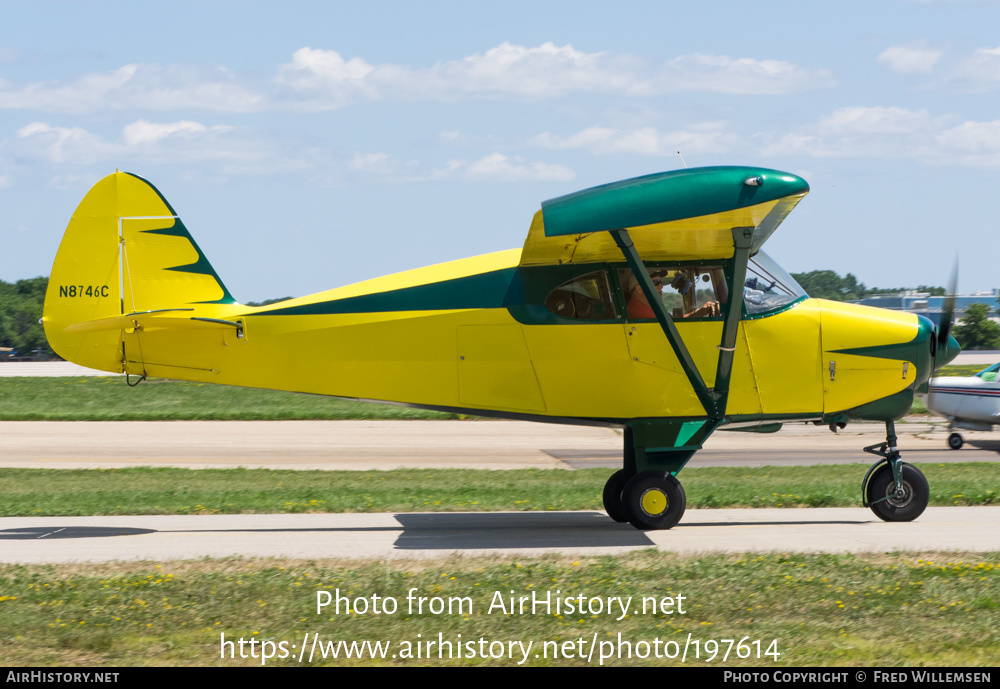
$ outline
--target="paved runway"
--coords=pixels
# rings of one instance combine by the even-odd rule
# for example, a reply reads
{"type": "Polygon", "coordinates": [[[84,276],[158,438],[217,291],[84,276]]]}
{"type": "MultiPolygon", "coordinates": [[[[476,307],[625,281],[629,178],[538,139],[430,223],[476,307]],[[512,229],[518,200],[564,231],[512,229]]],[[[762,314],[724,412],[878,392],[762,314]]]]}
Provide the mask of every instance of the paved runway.
{"type": "MultiPolygon", "coordinates": [[[[852,552],[955,550],[1000,551],[1000,507],[932,507],[913,523],[883,523],[865,508],[689,510],[679,525],[670,531],[642,533],[596,512],[153,516],[0,518],[0,562],[56,562],[147,559],[160,560],[237,555],[253,557],[357,558],[443,557],[455,554],[607,554],[651,547],[683,553],[754,550],[852,552]]],[[[400,467],[559,468],[620,467],[622,436],[614,429],[496,421],[321,422],[0,422],[0,466],[60,468],[165,465],[194,468],[239,466],[302,469],[383,469],[400,467]]],[[[881,426],[857,424],[835,435],[823,427],[791,425],[776,434],[716,433],[691,466],[844,463],[871,464],[874,458],[860,449],[884,439],[881,426]]],[[[899,425],[903,457],[914,463],[1000,460],[1000,443],[989,434],[969,434],[967,449],[946,450],[944,428],[923,422],[899,425]]]]}
{"type": "Polygon", "coordinates": [[[616,554],[649,547],[680,553],[771,551],[784,552],[887,552],[897,550],[923,552],[939,550],[1000,551],[1000,507],[931,507],[914,523],[883,523],[865,508],[689,510],[680,524],[669,531],[644,532],[614,522],[601,512],[325,514],[0,518],[0,563],[44,563],[121,560],[165,560],[238,555],[246,557],[323,558],[438,558],[462,555],[616,554]]]}
{"type": "MultiPolygon", "coordinates": [[[[107,468],[143,465],[194,467],[236,467],[303,469],[481,468],[493,469],[540,468],[620,467],[623,438],[617,429],[507,421],[188,421],[177,422],[0,422],[0,467],[71,468],[107,468]]],[[[799,424],[785,426],[779,433],[716,432],[690,466],[748,466],[847,463],[872,464],[875,458],[862,452],[862,447],[884,441],[884,428],[877,424],[855,424],[835,435],[825,427],[799,424]]],[[[967,445],[960,452],[947,449],[945,427],[925,421],[897,425],[905,460],[916,462],[1000,461],[1000,434],[967,433],[967,445]]]]}

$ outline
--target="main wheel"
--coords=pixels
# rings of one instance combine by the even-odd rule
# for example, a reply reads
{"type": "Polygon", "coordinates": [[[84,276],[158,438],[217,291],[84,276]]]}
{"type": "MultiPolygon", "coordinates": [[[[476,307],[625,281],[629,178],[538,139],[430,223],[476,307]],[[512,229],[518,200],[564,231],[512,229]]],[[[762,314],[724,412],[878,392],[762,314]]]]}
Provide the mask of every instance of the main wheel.
{"type": "Polygon", "coordinates": [[[606,483],[603,492],[603,504],[608,516],[617,522],[628,522],[628,517],[623,506],[622,495],[624,487],[627,482],[627,478],[623,469],[613,473],[606,483]]]}
{"type": "Polygon", "coordinates": [[[960,449],[963,445],[964,441],[962,437],[959,433],[951,433],[948,438],[948,445],[951,449],[956,450],[960,449]]]}
{"type": "Polygon", "coordinates": [[[626,484],[623,490],[622,499],[628,521],[636,528],[642,530],[668,529],[677,524],[681,518],[686,508],[686,497],[682,486],[672,474],[662,471],[646,471],[633,476],[626,484]]]}
{"type": "Polygon", "coordinates": [[[883,521],[912,521],[921,515],[929,502],[929,486],[927,480],[919,469],[905,462],[902,465],[902,485],[900,494],[895,494],[895,483],[891,468],[887,463],[881,465],[870,478],[866,490],[866,500],[874,513],[883,521]]]}

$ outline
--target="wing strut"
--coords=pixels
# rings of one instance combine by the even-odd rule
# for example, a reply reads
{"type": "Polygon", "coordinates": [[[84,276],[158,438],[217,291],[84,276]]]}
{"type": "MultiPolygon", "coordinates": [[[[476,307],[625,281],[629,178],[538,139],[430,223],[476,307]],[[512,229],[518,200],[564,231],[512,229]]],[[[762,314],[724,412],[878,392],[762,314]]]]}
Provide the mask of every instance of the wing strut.
{"type": "Polygon", "coordinates": [[[714,388],[718,400],[720,417],[724,416],[726,411],[739,320],[743,310],[747,266],[753,242],[755,227],[732,227],[734,250],[730,271],[726,270],[729,283],[729,299],[727,300],[724,325],[722,334],[714,388]]]}
{"type": "Polygon", "coordinates": [[[626,229],[611,230],[610,233],[623,254],[679,361],[708,418],[719,421],[725,416],[739,320],[743,309],[744,289],[747,266],[755,227],[732,227],[734,254],[727,271],[730,287],[730,293],[726,305],[724,325],[719,350],[715,387],[710,389],[705,383],[663,302],[626,229]]]}

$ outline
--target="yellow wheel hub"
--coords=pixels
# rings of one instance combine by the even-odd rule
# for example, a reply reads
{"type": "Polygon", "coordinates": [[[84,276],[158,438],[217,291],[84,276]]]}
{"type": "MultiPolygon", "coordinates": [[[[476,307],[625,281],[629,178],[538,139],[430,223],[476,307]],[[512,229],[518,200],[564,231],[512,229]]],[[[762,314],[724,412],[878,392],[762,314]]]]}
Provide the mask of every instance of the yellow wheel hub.
{"type": "Polygon", "coordinates": [[[658,516],[665,512],[669,502],[666,494],[661,489],[650,489],[643,494],[640,501],[643,511],[650,516],[658,516]]]}

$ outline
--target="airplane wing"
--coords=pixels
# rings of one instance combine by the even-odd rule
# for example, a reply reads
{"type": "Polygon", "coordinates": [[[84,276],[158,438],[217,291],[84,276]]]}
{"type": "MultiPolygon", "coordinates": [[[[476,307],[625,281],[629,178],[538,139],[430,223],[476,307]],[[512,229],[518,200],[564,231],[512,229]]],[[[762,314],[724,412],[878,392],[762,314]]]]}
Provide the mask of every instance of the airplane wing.
{"type": "Polygon", "coordinates": [[[809,191],[809,185],[798,176],[763,168],[722,166],[679,170],[626,180],[588,189],[544,202],[532,222],[520,262],[522,266],[557,265],[572,263],[618,262],[622,260],[621,250],[610,234],[610,230],[627,229],[643,261],[714,259],[730,259],[734,253],[733,227],[755,228],[750,255],[756,253],[785,217],[809,191]]]}

